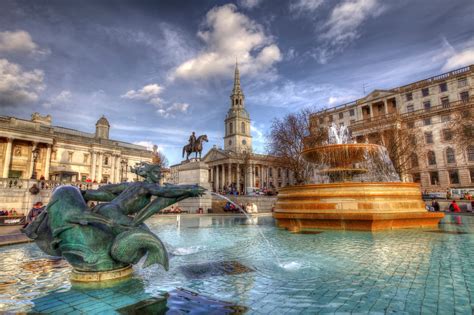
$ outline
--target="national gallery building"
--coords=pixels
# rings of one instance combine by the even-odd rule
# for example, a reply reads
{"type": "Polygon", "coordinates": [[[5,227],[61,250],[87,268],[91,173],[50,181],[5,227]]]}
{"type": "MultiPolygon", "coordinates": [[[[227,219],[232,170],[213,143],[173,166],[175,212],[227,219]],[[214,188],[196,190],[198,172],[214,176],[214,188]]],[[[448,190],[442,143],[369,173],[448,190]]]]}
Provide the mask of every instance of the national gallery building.
{"type": "Polygon", "coordinates": [[[131,181],[135,179],[136,175],[130,172],[129,166],[133,166],[140,162],[152,162],[152,152],[141,146],[120,141],[109,139],[110,124],[104,116],[97,121],[95,134],[61,127],[53,126],[51,116],[42,116],[35,112],[29,121],[13,117],[0,116],[0,169],[2,178],[37,179],[72,182],[76,181],[105,183],[109,182],[115,183],[127,180],[131,181]]]}

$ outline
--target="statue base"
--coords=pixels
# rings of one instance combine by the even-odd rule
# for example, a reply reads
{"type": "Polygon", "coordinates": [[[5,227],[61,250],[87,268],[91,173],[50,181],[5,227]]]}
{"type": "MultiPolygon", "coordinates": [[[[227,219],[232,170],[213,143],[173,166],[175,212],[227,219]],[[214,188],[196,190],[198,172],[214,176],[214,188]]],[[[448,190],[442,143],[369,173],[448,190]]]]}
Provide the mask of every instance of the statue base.
{"type": "Polygon", "coordinates": [[[118,279],[122,279],[128,277],[130,277],[133,272],[132,266],[128,266],[123,268],[114,270],[106,271],[101,271],[97,272],[73,270],[70,276],[70,280],[73,282],[99,282],[118,279]]]}

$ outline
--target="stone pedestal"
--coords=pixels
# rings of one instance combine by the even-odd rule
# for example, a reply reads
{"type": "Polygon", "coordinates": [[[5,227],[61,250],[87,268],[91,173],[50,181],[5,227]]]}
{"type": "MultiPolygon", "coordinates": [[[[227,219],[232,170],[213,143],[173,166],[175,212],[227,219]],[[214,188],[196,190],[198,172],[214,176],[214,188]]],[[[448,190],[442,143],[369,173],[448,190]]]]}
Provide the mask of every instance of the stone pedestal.
{"type": "MultiPolygon", "coordinates": [[[[178,167],[178,185],[192,185],[196,184],[210,191],[211,189],[209,181],[209,168],[207,164],[198,160],[192,160],[188,162],[184,160],[178,167]]],[[[212,200],[210,194],[206,194],[198,198],[188,198],[175,205],[179,206],[183,211],[187,211],[190,213],[197,213],[198,208],[202,208],[204,213],[208,213],[208,209],[212,208],[212,200]]]]}

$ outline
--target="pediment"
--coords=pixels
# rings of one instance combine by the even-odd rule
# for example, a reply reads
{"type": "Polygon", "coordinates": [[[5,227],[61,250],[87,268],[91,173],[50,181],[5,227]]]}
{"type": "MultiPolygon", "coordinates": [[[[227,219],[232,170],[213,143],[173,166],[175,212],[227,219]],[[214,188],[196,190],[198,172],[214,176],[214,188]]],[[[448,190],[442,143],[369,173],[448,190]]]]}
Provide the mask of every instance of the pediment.
{"type": "Polygon", "coordinates": [[[390,91],[386,90],[374,90],[364,98],[363,97],[360,101],[364,102],[368,102],[377,99],[387,97],[394,95],[394,93],[390,91]]]}
{"type": "Polygon", "coordinates": [[[203,157],[202,161],[209,163],[217,160],[229,158],[229,156],[222,150],[213,148],[203,157]]]}

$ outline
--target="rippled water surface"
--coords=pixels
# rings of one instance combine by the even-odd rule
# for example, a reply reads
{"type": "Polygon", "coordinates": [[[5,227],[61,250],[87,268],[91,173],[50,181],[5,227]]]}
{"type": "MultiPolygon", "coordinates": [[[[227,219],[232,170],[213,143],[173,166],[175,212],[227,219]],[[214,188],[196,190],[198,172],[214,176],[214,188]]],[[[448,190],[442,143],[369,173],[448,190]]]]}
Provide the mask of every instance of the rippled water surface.
{"type": "MultiPolygon", "coordinates": [[[[217,300],[234,303],[251,313],[286,313],[381,312],[447,314],[471,314],[474,301],[474,217],[447,216],[439,227],[439,231],[416,229],[372,233],[366,232],[326,231],[318,234],[293,234],[275,227],[271,217],[247,219],[240,217],[190,217],[182,216],[180,226],[176,225],[176,218],[158,217],[148,220],[147,224],[166,244],[171,254],[169,272],[155,266],[146,269],[136,266],[133,281],[127,285],[128,298],[138,300],[142,297],[154,297],[183,288],[217,300]],[[259,228],[279,257],[274,257],[266,242],[261,238],[259,228]]],[[[0,311],[42,311],[41,307],[57,298],[67,301],[76,301],[68,277],[71,268],[62,260],[46,256],[33,244],[0,247],[0,311]]],[[[117,293],[103,294],[104,290],[93,291],[101,300],[111,299],[117,293]]]]}

